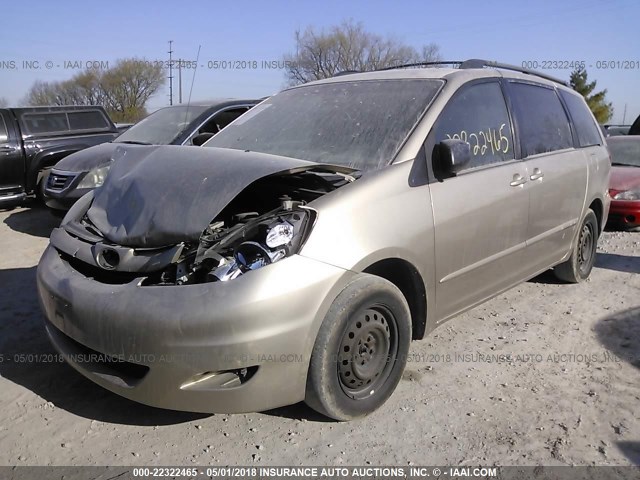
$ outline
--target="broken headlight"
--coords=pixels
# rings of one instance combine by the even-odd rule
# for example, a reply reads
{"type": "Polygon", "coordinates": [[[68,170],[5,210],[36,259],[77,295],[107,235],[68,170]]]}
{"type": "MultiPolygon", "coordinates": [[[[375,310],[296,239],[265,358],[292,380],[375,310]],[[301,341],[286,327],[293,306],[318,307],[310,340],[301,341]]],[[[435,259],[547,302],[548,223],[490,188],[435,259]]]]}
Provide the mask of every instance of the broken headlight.
{"type": "Polygon", "coordinates": [[[307,233],[311,211],[301,209],[288,212],[280,212],[270,217],[257,219],[250,221],[236,232],[230,234],[231,240],[223,243],[229,243],[228,249],[221,248],[223,241],[218,244],[218,248],[213,247],[208,252],[221,254],[217,264],[212,267],[208,275],[208,281],[226,281],[248,272],[269,265],[297,252],[300,248],[307,233]]]}
{"type": "Polygon", "coordinates": [[[245,212],[226,217],[214,219],[201,235],[198,244],[186,249],[186,253],[162,273],[159,284],[170,285],[183,285],[208,282],[229,281],[249,272],[270,265],[298,252],[306,239],[315,219],[315,211],[304,206],[303,202],[294,202],[287,197],[282,199],[281,207],[261,215],[256,212],[245,212]]]}

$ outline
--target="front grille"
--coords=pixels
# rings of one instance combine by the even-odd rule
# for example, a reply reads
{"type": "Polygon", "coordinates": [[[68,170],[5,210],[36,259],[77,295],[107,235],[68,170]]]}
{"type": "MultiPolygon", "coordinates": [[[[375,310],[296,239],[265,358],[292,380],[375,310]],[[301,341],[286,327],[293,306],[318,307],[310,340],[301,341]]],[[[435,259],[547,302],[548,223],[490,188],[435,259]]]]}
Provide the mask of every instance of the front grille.
{"type": "Polygon", "coordinates": [[[137,279],[144,279],[147,285],[156,285],[162,282],[161,277],[162,272],[147,272],[143,273],[137,272],[123,272],[103,269],[86,263],[63,252],[58,250],[61,259],[69,265],[69,267],[84,276],[100,283],[114,285],[125,285],[137,279]]]}
{"type": "Polygon", "coordinates": [[[61,191],[68,187],[76,176],[75,174],[65,174],[57,172],[51,172],[48,179],[47,184],[47,188],[51,190],[57,191],[61,191]]]}

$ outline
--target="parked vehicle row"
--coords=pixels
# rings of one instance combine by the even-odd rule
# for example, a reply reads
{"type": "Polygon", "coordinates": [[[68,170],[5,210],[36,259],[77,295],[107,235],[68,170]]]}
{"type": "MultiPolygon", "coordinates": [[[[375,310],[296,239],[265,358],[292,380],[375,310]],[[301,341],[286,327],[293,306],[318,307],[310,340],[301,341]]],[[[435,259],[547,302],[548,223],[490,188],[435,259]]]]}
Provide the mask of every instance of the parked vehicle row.
{"type": "Polygon", "coordinates": [[[61,159],[73,153],[95,145],[110,141],[118,135],[118,130],[101,106],[66,106],[64,107],[44,107],[4,108],[0,109],[0,206],[9,206],[34,193],[41,194],[44,188],[49,169],[61,159]]]}
{"type": "MultiPolygon", "coordinates": [[[[598,239],[608,215],[610,160],[603,135],[583,98],[558,80],[519,68],[471,59],[455,68],[398,68],[383,72],[353,73],[288,89],[262,102],[198,148],[191,146],[154,146],[119,143],[103,185],[76,201],[59,228],[55,229],[37,270],[38,291],[50,340],[74,368],[98,384],[125,397],[153,406],[201,412],[242,412],[272,408],[303,401],[333,419],[347,420],[373,412],[391,396],[405,368],[410,340],[423,338],[441,323],[550,268],[564,281],[579,282],[590,276],[598,239]]],[[[154,136],[145,143],[162,143],[154,136]]]]}
{"type": "Polygon", "coordinates": [[[58,163],[49,175],[44,194],[46,205],[54,210],[67,211],[81,196],[102,185],[120,146],[128,144],[145,145],[201,145],[224,127],[258,103],[260,100],[219,100],[208,102],[199,102],[188,105],[178,105],[159,109],[125,131],[111,142],[98,145],[68,156],[58,163]]]}

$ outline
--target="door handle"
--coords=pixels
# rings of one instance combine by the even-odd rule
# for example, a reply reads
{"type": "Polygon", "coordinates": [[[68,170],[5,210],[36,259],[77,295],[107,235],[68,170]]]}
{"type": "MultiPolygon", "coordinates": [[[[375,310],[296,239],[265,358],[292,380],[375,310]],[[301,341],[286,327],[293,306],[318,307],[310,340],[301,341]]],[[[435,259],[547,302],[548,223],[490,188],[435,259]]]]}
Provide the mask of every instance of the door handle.
{"type": "Polygon", "coordinates": [[[9,146],[0,146],[0,153],[10,153],[14,151],[14,148],[9,146]]]}
{"type": "Polygon", "coordinates": [[[533,173],[530,177],[530,180],[534,181],[538,179],[540,179],[544,177],[544,173],[538,168],[534,168],[533,173]]]}
{"type": "Polygon", "coordinates": [[[510,183],[510,186],[515,187],[520,186],[526,183],[527,179],[521,175],[519,174],[514,174],[513,179],[510,183]]]}

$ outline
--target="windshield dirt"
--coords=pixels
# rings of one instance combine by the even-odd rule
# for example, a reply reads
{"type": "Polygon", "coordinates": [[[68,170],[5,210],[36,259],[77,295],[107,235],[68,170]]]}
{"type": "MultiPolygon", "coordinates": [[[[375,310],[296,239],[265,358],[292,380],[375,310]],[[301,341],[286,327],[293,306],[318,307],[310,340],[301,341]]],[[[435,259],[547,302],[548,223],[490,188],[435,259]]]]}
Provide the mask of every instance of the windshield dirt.
{"type": "Polygon", "coordinates": [[[252,110],[207,142],[205,146],[255,151],[323,163],[342,165],[359,170],[370,170],[380,168],[391,161],[442,85],[442,81],[419,79],[357,81],[305,86],[288,90],[271,98],[252,110]]]}
{"type": "Polygon", "coordinates": [[[139,122],[123,133],[114,141],[117,143],[135,143],[155,145],[164,145],[171,144],[176,138],[192,121],[203,113],[207,107],[199,106],[186,106],[182,107],[169,107],[158,110],[139,122]]]}

